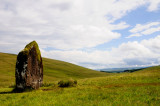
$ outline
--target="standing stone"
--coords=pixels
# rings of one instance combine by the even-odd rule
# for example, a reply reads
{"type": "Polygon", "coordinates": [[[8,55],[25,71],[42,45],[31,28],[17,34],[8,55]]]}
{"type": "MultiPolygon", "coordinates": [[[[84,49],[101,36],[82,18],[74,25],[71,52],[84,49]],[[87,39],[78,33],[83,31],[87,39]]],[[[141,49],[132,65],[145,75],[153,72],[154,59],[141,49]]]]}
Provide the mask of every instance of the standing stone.
{"type": "Polygon", "coordinates": [[[38,89],[41,85],[42,87],[43,77],[43,67],[41,55],[38,45],[36,42],[37,41],[33,41],[27,45],[26,46],[21,52],[20,51],[17,57],[16,66],[15,78],[16,76],[16,89],[19,90],[23,90],[27,88],[36,89],[38,89]]]}

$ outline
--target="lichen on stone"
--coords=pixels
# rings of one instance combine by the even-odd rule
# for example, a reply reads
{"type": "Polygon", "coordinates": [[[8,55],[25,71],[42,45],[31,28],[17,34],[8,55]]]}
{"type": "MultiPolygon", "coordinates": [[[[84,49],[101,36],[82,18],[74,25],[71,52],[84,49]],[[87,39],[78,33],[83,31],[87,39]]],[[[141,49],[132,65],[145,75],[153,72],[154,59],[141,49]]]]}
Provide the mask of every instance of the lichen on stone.
{"type": "Polygon", "coordinates": [[[34,46],[36,48],[37,58],[40,63],[41,59],[41,54],[39,48],[39,47],[36,41],[33,41],[31,42],[25,46],[25,48],[20,52],[24,54],[24,55],[28,55],[29,54],[29,50],[31,50],[34,46]]]}

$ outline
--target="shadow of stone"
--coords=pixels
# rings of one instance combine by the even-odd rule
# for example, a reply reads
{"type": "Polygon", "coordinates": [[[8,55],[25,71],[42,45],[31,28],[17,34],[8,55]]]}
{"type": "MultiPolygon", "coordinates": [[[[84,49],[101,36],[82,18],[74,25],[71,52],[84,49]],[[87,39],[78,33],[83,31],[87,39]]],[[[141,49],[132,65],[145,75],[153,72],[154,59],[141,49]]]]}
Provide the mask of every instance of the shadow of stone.
{"type": "Polygon", "coordinates": [[[8,91],[0,92],[0,94],[8,94],[17,93],[21,93],[23,91],[18,91],[14,89],[12,91],[8,91]]]}
{"type": "Polygon", "coordinates": [[[0,94],[7,94],[18,93],[29,92],[34,90],[30,88],[22,89],[17,89],[15,88],[11,91],[0,92],[0,94]]]}
{"type": "Polygon", "coordinates": [[[10,94],[15,93],[17,92],[9,91],[7,92],[0,92],[0,94],[10,94]]]}

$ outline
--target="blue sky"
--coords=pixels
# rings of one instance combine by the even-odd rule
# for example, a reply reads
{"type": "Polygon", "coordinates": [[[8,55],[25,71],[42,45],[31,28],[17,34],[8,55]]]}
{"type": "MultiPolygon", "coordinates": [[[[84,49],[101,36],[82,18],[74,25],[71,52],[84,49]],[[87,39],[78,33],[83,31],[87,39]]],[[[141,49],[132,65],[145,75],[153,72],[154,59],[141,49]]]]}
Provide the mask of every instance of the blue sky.
{"type": "Polygon", "coordinates": [[[123,67],[139,67],[156,65],[160,65],[160,0],[92,0],[39,0],[38,2],[35,0],[15,0],[11,1],[7,0],[0,0],[0,52],[12,53],[16,54],[24,48],[26,44],[34,40],[38,42],[41,52],[42,56],[50,58],[69,62],[86,67],[94,69],[102,68],[123,67]]]}
{"type": "Polygon", "coordinates": [[[160,10],[158,10],[151,12],[147,11],[147,6],[143,6],[138,8],[137,9],[130,12],[120,19],[119,19],[114,22],[114,24],[119,23],[123,21],[130,25],[131,26],[127,28],[122,30],[116,30],[114,31],[122,34],[121,38],[113,40],[104,44],[99,45],[96,47],[95,47],[96,49],[105,50],[111,50],[112,47],[118,47],[121,43],[131,41],[137,41],[139,42],[143,40],[144,39],[148,39],[156,37],[158,35],[160,35],[160,31],[158,31],[154,33],[151,35],[143,36],[139,37],[135,37],[128,39],[125,38],[131,34],[129,31],[131,29],[137,24],[143,24],[155,21],[158,22],[160,22],[160,10]]]}

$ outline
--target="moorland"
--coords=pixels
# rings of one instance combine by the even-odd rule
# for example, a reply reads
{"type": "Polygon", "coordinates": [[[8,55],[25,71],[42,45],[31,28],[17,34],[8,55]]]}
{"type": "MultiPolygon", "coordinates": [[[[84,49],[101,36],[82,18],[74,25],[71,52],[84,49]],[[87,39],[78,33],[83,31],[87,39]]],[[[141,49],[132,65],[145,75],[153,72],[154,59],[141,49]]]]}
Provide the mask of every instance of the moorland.
{"type": "Polygon", "coordinates": [[[101,72],[89,69],[76,65],[66,62],[45,58],[43,58],[44,73],[44,77],[43,86],[37,90],[33,90],[20,93],[13,92],[14,87],[15,83],[15,67],[16,59],[17,55],[5,53],[0,53],[0,105],[58,105],[71,105],[75,106],[80,105],[87,106],[91,105],[108,106],[118,105],[119,106],[131,106],[129,105],[136,106],[158,106],[160,103],[160,66],[155,66],[140,70],[130,73],[131,72],[117,73],[109,73],[101,72]],[[57,83],[61,80],[68,80],[73,79],[77,81],[77,85],[73,87],[59,87],[57,83]]]}

